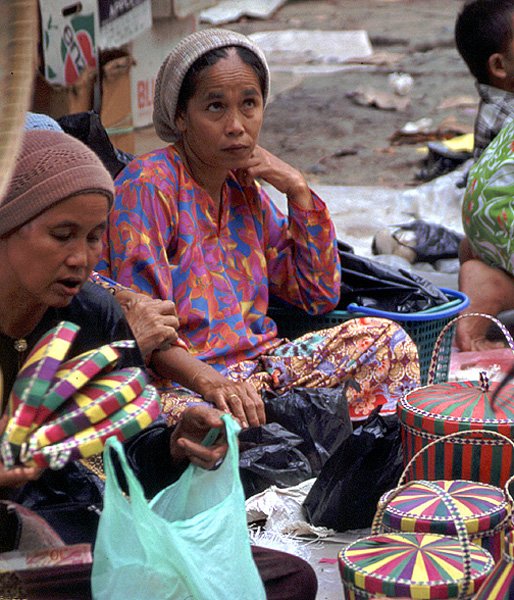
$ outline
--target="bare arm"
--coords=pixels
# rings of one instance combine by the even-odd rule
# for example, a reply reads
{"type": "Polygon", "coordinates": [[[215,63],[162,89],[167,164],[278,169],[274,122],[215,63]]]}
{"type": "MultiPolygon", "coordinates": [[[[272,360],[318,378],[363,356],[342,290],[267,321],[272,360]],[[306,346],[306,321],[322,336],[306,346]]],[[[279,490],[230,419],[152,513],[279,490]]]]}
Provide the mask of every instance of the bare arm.
{"type": "Polygon", "coordinates": [[[265,423],[264,405],[260,396],[252,384],[247,382],[233,382],[222,375],[209,365],[195,358],[180,346],[172,346],[168,349],[152,353],[151,366],[160,376],[170,379],[199,394],[207,401],[212,402],[219,410],[231,413],[240,423],[242,427],[253,426],[265,423]]]}

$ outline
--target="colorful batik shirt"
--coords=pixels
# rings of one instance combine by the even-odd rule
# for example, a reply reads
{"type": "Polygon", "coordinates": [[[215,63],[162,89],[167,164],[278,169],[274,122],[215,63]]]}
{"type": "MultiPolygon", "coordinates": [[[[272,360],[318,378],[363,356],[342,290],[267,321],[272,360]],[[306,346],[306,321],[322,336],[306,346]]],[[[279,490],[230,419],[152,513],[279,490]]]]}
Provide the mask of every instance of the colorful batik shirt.
{"type": "Polygon", "coordinates": [[[157,298],[174,300],[180,321],[180,335],[194,355],[221,366],[252,358],[280,344],[274,322],[266,316],[270,293],[313,314],[328,312],[337,305],[340,291],[340,270],[334,229],[327,208],[320,198],[313,194],[314,209],[305,210],[289,203],[289,218],[280,212],[263,189],[257,185],[242,187],[232,172],[223,186],[218,223],[215,204],[208,194],[190,177],[173,145],[136,158],[115,179],[117,194],[108,221],[108,242],[98,270],[121,284],[157,298]]]}
{"type": "Polygon", "coordinates": [[[510,122],[502,130],[485,151],[470,172],[462,207],[463,229],[475,254],[487,265],[501,268],[514,276],[514,122],[510,122]]]}

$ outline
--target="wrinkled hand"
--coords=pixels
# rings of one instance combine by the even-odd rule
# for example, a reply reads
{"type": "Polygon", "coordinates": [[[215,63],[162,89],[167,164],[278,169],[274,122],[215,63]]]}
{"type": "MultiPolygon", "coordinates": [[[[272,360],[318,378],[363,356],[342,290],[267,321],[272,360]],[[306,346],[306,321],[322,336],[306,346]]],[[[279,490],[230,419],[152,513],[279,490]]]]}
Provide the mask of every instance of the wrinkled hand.
{"type": "Polygon", "coordinates": [[[256,178],[261,178],[285,195],[291,200],[306,208],[313,208],[312,197],[306,181],[301,172],[282,160],[260,146],[256,146],[253,152],[247,161],[246,165],[241,166],[237,171],[238,177],[243,185],[251,185],[256,178]]]}
{"type": "MultiPolygon", "coordinates": [[[[7,470],[0,461],[0,488],[13,488],[20,487],[29,481],[39,478],[44,469],[39,467],[18,467],[8,470],[7,470]]],[[[0,420],[0,438],[7,424],[8,417],[6,413],[0,420]]]]}
{"type": "Polygon", "coordinates": [[[179,320],[176,314],[175,304],[171,301],[154,299],[142,294],[130,292],[118,292],[116,296],[122,308],[143,356],[145,357],[155,350],[164,350],[177,341],[178,337],[179,320]]]}
{"type": "Polygon", "coordinates": [[[21,487],[29,481],[35,480],[39,478],[44,469],[37,467],[17,467],[9,470],[5,469],[2,463],[0,461],[0,488],[14,488],[21,487]]]}
{"type": "Polygon", "coordinates": [[[211,402],[220,410],[224,412],[229,412],[233,415],[243,428],[250,426],[256,426],[264,424],[266,421],[264,404],[260,395],[255,388],[250,382],[234,382],[230,380],[218,373],[213,375],[208,375],[203,378],[199,378],[198,384],[199,392],[205,400],[211,402]]]}
{"type": "Polygon", "coordinates": [[[170,438],[170,453],[174,462],[178,463],[187,460],[196,465],[206,469],[212,469],[225,457],[228,447],[225,437],[222,433],[214,444],[209,446],[202,446],[202,441],[211,428],[220,427],[223,432],[224,426],[220,411],[206,406],[194,406],[185,409],[170,438]]]}

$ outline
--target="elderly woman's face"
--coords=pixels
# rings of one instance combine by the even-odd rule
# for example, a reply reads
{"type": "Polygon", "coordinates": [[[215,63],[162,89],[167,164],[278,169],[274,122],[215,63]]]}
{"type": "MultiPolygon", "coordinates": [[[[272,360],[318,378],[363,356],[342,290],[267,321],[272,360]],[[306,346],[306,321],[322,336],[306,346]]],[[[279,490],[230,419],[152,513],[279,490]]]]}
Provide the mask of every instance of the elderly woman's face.
{"type": "Polygon", "coordinates": [[[88,193],[69,198],[53,206],[14,232],[1,242],[0,258],[3,264],[3,279],[12,289],[16,290],[27,304],[44,305],[52,307],[65,307],[77,295],[99,259],[102,245],[101,237],[105,227],[108,209],[108,202],[106,196],[96,193],[88,193]]]}
{"type": "Polygon", "coordinates": [[[227,58],[220,59],[216,64],[201,70],[195,93],[188,103],[185,114],[178,115],[176,123],[182,135],[185,150],[203,163],[212,168],[233,169],[243,165],[255,148],[263,119],[263,99],[258,78],[252,67],[243,62],[232,48],[227,58]]]}

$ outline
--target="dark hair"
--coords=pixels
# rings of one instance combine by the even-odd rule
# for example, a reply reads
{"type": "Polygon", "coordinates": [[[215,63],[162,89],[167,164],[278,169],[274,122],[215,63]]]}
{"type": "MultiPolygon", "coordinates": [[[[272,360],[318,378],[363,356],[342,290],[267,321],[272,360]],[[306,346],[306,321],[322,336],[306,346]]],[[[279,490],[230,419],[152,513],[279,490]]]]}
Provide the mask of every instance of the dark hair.
{"type": "Polygon", "coordinates": [[[207,67],[214,66],[221,58],[227,58],[228,52],[231,48],[235,49],[237,54],[242,61],[253,69],[258,78],[261,91],[263,95],[266,85],[267,74],[264,66],[259,58],[250,50],[241,46],[228,46],[214,49],[201,56],[191,65],[183,79],[177,102],[176,115],[185,112],[188,102],[195,94],[198,82],[200,72],[207,67]]]}
{"type": "Polygon", "coordinates": [[[468,0],[463,7],[457,18],[455,26],[455,39],[458,50],[473,76],[481,83],[489,84],[488,58],[495,53],[502,53],[506,51],[513,38],[512,21],[514,10],[514,0],[468,0]]]}

